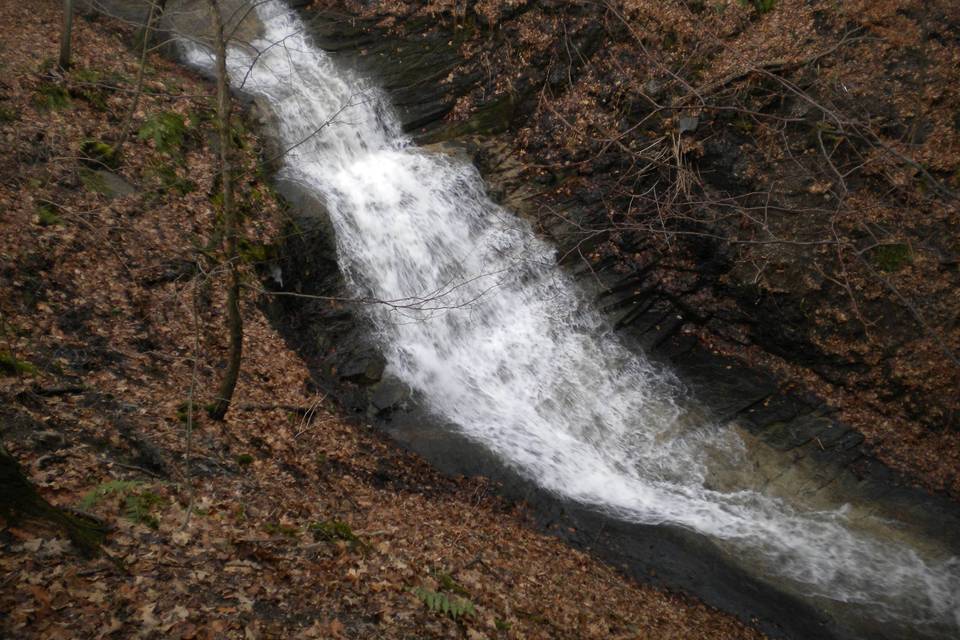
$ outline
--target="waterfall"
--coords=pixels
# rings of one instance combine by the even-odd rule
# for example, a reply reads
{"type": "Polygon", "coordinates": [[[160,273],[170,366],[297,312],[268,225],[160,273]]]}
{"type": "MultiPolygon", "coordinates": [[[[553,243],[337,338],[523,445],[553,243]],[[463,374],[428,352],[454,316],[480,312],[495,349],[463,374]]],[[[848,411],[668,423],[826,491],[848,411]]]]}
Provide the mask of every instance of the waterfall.
{"type": "MultiPolygon", "coordinates": [[[[710,479],[720,471],[750,463],[736,431],[706,418],[669,371],[628,350],[556,262],[554,247],[537,238],[527,224],[490,200],[476,168],[442,155],[421,150],[404,137],[387,99],[372,84],[342,69],[311,43],[300,18],[280,1],[268,1],[256,7],[263,33],[249,46],[231,48],[229,67],[234,85],[266,99],[276,116],[278,143],[291,150],[283,159],[282,178],[299,182],[323,198],[334,225],[340,266],[355,296],[394,303],[365,305],[393,374],[421,393],[432,411],[527,478],[551,492],[635,523],[676,525],[709,537],[730,553],[751,559],[758,572],[808,596],[861,606],[869,618],[904,622],[907,626],[960,630],[960,562],[955,558],[928,558],[917,549],[885,541],[857,528],[846,508],[806,511],[748,486],[718,486],[710,479]]],[[[190,63],[210,69],[210,53],[194,45],[185,45],[190,63]]]]}

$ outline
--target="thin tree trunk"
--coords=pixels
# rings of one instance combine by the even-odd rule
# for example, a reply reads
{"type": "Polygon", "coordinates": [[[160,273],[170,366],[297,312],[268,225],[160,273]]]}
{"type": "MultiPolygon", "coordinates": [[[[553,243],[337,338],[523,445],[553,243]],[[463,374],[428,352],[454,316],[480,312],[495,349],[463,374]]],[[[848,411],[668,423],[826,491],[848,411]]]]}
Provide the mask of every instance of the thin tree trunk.
{"type": "Polygon", "coordinates": [[[231,100],[229,90],[229,80],[226,64],[226,45],[223,20],[217,0],[208,0],[214,22],[217,87],[217,116],[219,132],[225,247],[229,281],[227,293],[227,322],[229,334],[229,354],[227,367],[220,384],[216,401],[209,411],[209,417],[218,420],[223,419],[230,405],[239,374],[242,354],[243,326],[240,310],[240,277],[238,267],[238,222],[234,202],[233,184],[231,172],[231,100]]]}
{"type": "Polygon", "coordinates": [[[114,148],[114,154],[118,159],[129,137],[142,92],[145,72],[146,60],[149,49],[150,37],[155,19],[156,4],[152,2],[144,26],[141,55],[136,80],[133,101],[125,118],[118,141],[114,148]]]}
{"type": "Polygon", "coordinates": [[[65,512],[51,504],[39,494],[29,479],[23,472],[16,460],[0,445],[0,515],[9,522],[16,522],[20,519],[45,521],[53,524],[65,531],[73,543],[84,555],[93,556],[99,554],[101,544],[106,532],[97,524],[65,512]]]}
{"type": "Polygon", "coordinates": [[[72,32],[74,12],[74,0],[64,0],[63,21],[60,43],[60,48],[58,64],[59,68],[66,71],[71,65],[71,48],[72,32]]]}
{"type": "Polygon", "coordinates": [[[148,20],[145,38],[147,44],[152,44],[157,31],[157,24],[162,17],[168,0],[153,0],[151,3],[151,16],[148,20]]]}

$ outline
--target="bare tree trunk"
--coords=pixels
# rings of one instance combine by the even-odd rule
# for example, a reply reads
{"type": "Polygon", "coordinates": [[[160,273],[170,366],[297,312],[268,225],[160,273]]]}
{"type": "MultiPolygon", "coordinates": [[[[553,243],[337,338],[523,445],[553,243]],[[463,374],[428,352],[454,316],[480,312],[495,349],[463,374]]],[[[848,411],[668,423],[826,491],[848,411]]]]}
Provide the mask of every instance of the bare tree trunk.
{"type": "Polygon", "coordinates": [[[226,44],[223,20],[217,0],[208,0],[214,22],[217,90],[217,116],[219,133],[225,245],[229,281],[227,293],[227,322],[229,334],[229,354],[227,368],[222,378],[215,403],[207,414],[213,419],[222,420],[229,408],[238,378],[242,354],[243,326],[240,310],[240,278],[238,266],[238,221],[234,203],[234,196],[230,162],[231,158],[231,100],[229,90],[229,79],[226,64],[226,44]]]}
{"type": "Polygon", "coordinates": [[[154,14],[148,22],[147,34],[146,35],[148,42],[152,42],[156,34],[157,24],[162,17],[168,0],[153,0],[151,10],[154,14]]]}
{"type": "Polygon", "coordinates": [[[153,44],[157,31],[157,25],[163,15],[168,0],[150,0],[150,6],[149,15],[139,35],[139,39],[135,42],[139,45],[143,45],[146,48],[153,44]]]}
{"type": "Polygon", "coordinates": [[[20,519],[45,521],[53,524],[65,531],[75,545],[84,555],[93,556],[98,555],[105,532],[99,525],[63,511],[54,506],[41,496],[14,458],[0,445],[0,515],[9,522],[16,522],[20,519]]]}
{"type": "MultiPolygon", "coordinates": [[[[148,51],[155,19],[155,12],[158,5],[152,2],[143,29],[142,48],[136,80],[133,101],[122,126],[120,136],[114,148],[114,154],[118,159],[129,137],[142,92],[148,51]]],[[[163,8],[161,4],[160,11],[163,8]]]]}
{"type": "Polygon", "coordinates": [[[74,0],[64,0],[63,21],[60,43],[60,48],[58,64],[59,68],[66,71],[71,65],[71,48],[72,32],[74,12],[74,0]]]}

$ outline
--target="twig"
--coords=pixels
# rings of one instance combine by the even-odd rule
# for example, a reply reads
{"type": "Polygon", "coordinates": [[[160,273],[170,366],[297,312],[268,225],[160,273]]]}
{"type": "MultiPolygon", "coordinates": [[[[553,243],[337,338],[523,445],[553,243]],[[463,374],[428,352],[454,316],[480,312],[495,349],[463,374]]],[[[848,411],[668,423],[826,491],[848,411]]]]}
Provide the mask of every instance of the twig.
{"type": "Polygon", "coordinates": [[[113,461],[112,465],[131,470],[140,472],[150,476],[158,479],[165,480],[163,476],[140,466],[124,463],[113,461]]]}
{"type": "Polygon", "coordinates": [[[233,408],[243,411],[259,411],[282,410],[303,415],[310,413],[314,407],[304,407],[286,404],[238,404],[233,408]]]}
{"type": "MultiPolygon", "coordinates": [[[[185,458],[185,481],[188,487],[189,500],[183,524],[181,529],[185,529],[189,524],[193,509],[195,494],[191,474],[191,459],[194,418],[194,404],[198,373],[198,363],[200,355],[200,333],[197,289],[199,288],[195,277],[191,298],[192,316],[194,335],[194,349],[190,384],[188,392],[185,458]]],[[[196,266],[198,272],[202,273],[202,265],[197,261],[196,266]]]]}

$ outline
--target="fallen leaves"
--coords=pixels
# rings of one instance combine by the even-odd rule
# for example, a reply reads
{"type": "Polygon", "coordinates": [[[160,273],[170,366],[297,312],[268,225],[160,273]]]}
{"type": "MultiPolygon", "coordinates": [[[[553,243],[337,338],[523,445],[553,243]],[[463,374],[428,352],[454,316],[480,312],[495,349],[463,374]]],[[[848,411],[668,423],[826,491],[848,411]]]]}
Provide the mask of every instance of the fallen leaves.
{"type": "MultiPolygon", "coordinates": [[[[196,410],[188,448],[185,405],[195,359],[201,400],[209,397],[226,353],[222,327],[223,276],[213,264],[207,281],[195,280],[192,270],[174,270],[171,278],[143,278],[198,259],[194,249],[210,243],[215,230],[213,150],[206,144],[202,127],[194,132],[175,175],[188,175],[198,188],[186,194],[158,184],[152,166],[170,159],[146,141],[131,139],[119,170],[137,192],[111,201],[76,180],[75,149],[87,137],[109,139],[128,103],[125,91],[110,93],[106,110],[78,96],[60,111],[39,111],[30,100],[40,79],[37,52],[55,47],[59,3],[0,6],[0,21],[13,36],[2,53],[21,118],[1,134],[17,145],[14,158],[0,158],[0,271],[5,347],[37,366],[35,375],[0,377],[5,440],[46,496],[59,505],[86,508],[111,527],[102,558],[83,561],[66,541],[28,522],[0,529],[0,629],[16,638],[396,638],[413,637],[527,638],[758,637],[735,620],[692,601],[627,582],[608,567],[526,527],[522,512],[491,498],[482,480],[447,479],[373,432],[346,421],[336,408],[317,399],[304,364],[285,344],[253,299],[244,300],[245,357],[236,400],[262,409],[232,412],[225,423],[212,423],[196,410]],[[477,614],[465,626],[426,608],[410,591],[423,585],[474,602],[477,614]],[[36,220],[36,195],[58,202],[63,224],[41,226],[36,220]],[[31,391],[73,385],[80,390],[62,396],[31,391]],[[395,481],[385,486],[370,480],[386,468],[395,481]],[[282,409],[314,405],[309,418],[282,409]],[[604,594],[584,607],[582,593],[604,594]]],[[[167,88],[161,95],[144,95],[139,121],[161,111],[204,113],[204,82],[158,57],[147,86],[167,88]]],[[[117,42],[114,23],[78,21],[75,57],[78,68],[119,74],[134,71],[136,58],[117,42]]],[[[283,215],[275,200],[265,198],[247,220],[248,237],[266,244],[281,234],[283,215]]],[[[246,132],[244,163],[255,164],[257,141],[246,132]]],[[[255,178],[249,189],[270,191],[255,178]]]]}

